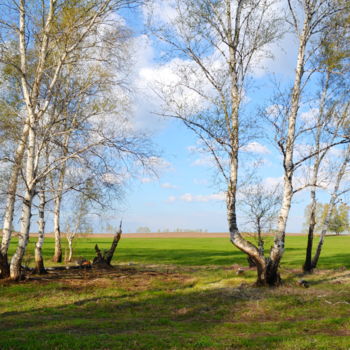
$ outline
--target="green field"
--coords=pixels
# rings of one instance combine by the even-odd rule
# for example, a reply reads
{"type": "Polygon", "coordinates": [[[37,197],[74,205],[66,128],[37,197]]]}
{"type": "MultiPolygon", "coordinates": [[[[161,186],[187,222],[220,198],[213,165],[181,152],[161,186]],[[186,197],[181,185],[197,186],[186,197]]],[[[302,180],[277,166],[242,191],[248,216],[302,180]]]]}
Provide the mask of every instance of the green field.
{"type": "MultiPolygon", "coordinates": [[[[108,271],[86,270],[71,270],[49,274],[42,277],[32,276],[26,281],[15,283],[0,281],[0,300],[1,326],[0,349],[185,349],[350,349],[350,274],[346,269],[350,267],[350,237],[327,237],[318,271],[312,276],[301,276],[301,265],[303,261],[306,238],[299,236],[287,237],[287,248],[281,268],[284,285],[278,288],[254,288],[255,271],[247,269],[242,276],[236,274],[237,266],[247,266],[245,256],[237,250],[225,238],[208,238],[122,239],[113,260],[114,268],[108,271]],[[305,289],[297,284],[301,277],[310,281],[310,288],[305,289]]],[[[110,239],[79,238],[75,243],[75,255],[91,259],[94,255],[93,247],[97,243],[103,248],[109,247],[110,239]]],[[[44,252],[47,266],[53,265],[49,260],[53,253],[53,239],[47,239],[44,252]]],[[[33,240],[27,249],[26,264],[33,264],[33,240]]],[[[15,249],[15,241],[10,249],[15,249]]]]}

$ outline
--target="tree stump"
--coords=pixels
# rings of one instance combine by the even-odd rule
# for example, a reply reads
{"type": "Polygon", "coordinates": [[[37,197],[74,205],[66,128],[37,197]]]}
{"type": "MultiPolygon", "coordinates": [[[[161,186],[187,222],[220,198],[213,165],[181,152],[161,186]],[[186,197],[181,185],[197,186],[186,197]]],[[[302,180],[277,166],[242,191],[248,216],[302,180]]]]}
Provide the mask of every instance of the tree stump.
{"type": "Polygon", "coordinates": [[[122,222],[120,222],[120,226],[118,231],[115,234],[110,249],[108,250],[101,251],[97,243],[95,246],[96,255],[98,255],[94,258],[92,266],[93,265],[94,266],[105,268],[110,268],[111,266],[111,261],[113,257],[116,248],[118,244],[121,237],[122,231],[122,222]]]}

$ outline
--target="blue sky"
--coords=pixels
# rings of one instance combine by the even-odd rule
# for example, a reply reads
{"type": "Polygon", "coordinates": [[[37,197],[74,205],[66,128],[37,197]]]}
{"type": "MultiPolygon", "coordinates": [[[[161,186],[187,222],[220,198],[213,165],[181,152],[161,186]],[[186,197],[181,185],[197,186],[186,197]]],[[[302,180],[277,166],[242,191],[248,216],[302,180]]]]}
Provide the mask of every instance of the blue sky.
{"type": "MultiPolygon", "coordinates": [[[[156,116],[153,112],[159,111],[158,101],[152,96],[148,82],[162,73],[160,65],[170,63],[160,60],[163,48],[145,31],[143,13],[141,8],[131,11],[125,10],[120,13],[127,25],[133,30],[133,75],[135,90],[135,109],[134,122],[137,127],[150,133],[154,147],[159,155],[158,177],[147,174],[140,174],[126,187],[125,196],[122,202],[115,202],[115,208],[98,217],[91,217],[95,232],[104,232],[106,223],[116,226],[122,217],[124,232],[135,232],[139,226],[148,226],[151,230],[200,229],[215,232],[227,232],[226,211],[224,197],[224,187],[220,187],[213,165],[204,154],[195,151],[199,140],[181,122],[156,116]]],[[[264,136],[270,136],[274,132],[261,122],[257,109],[271,106],[271,97],[273,93],[273,79],[277,80],[285,88],[292,86],[297,52],[297,41],[293,35],[287,34],[278,43],[270,46],[274,59],[266,59],[260,62],[264,69],[258,69],[252,74],[253,86],[246,93],[245,111],[252,115],[261,131],[261,135],[250,142],[242,152],[240,170],[240,177],[244,176],[244,166],[249,167],[252,161],[259,159],[263,163],[259,168],[259,175],[266,186],[272,186],[281,181],[283,174],[281,155],[271,141],[264,136]]],[[[287,232],[301,232],[304,220],[304,210],[309,200],[309,192],[305,190],[295,195],[287,226],[287,232]]],[[[238,216],[239,226],[242,231],[250,229],[245,224],[246,218],[238,207],[238,216]]],[[[172,15],[165,3],[159,1],[159,16],[172,15]]],[[[310,113],[312,106],[305,104],[300,108],[300,113],[310,113]]],[[[315,85],[310,84],[309,91],[315,90],[315,85]]],[[[326,201],[326,195],[320,196],[326,201]]]]}
{"type": "MultiPolygon", "coordinates": [[[[122,216],[125,232],[134,232],[139,226],[147,226],[153,231],[178,228],[185,229],[202,229],[211,232],[226,232],[227,228],[225,203],[222,188],[218,187],[212,164],[207,162],[204,155],[196,153],[190,150],[198,143],[196,137],[181,122],[173,120],[165,120],[152,114],[152,106],[148,105],[141,89],[139,95],[138,108],[136,114],[137,122],[152,132],[152,140],[156,148],[160,153],[164,167],[160,170],[158,178],[146,175],[129,184],[123,203],[116,203],[116,211],[108,213],[108,219],[115,226],[122,216]]],[[[159,60],[160,50],[155,41],[144,33],[142,10],[135,10],[131,15],[127,10],[122,13],[128,25],[133,29],[135,38],[139,41],[135,70],[137,75],[148,69],[153,69],[159,60]]],[[[296,41],[290,36],[286,36],[279,45],[274,48],[275,61],[267,61],[267,65],[273,65],[274,74],[282,84],[288,85],[292,82],[296,53],[296,41]]],[[[261,178],[274,184],[282,175],[281,156],[271,143],[263,139],[259,139],[255,142],[264,148],[257,152],[246,152],[248,157],[247,162],[252,161],[251,157],[255,156],[264,161],[264,165],[259,169],[261,178]]],[[[254,88],[249,91],[248,96],[250,109],[256,113],[256,106],[262,106],[267,103],[267,97],[271,95],[271,75],[261,74],[255,77],[254,88]]],[[[304,192],[295,197],[287,228],[288,232],[300,232],[304,219],[304,209],[308,199],[308,192],[304,192]]],[[[240,230],[250,229],[245,226],[243,214],[239,211],[240,230]]],[[[95,230],[104,230],[98,223],[104,221],[103,217],[95,221],[95,230]]]]}

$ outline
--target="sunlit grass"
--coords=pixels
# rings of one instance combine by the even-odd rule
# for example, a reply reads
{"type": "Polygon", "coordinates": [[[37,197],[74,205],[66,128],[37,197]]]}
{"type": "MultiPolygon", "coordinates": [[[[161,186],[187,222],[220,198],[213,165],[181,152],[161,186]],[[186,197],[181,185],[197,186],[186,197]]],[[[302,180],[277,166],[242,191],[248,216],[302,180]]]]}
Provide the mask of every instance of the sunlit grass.
{"type": "MultiPolygon", "coordinates": [[[[66,271],[18,283],[0,282],[0,312],[1,326],[0,349],[198,349],[349,349],[350,339],[350,273],[342,267],[349,267],[349,237],[327,237],[320,263],[320,270],[313,275],[304,277],[310,282],[310,288],[306,289],[298,286],[306,241],[306,237],[287,237],[287,248],[281,269],[285,284],[279,288],[254,288],[255,270],[248,270],[242,275],[237,275],[235,270],[239,265],[246,266],[246,258],[224,238],[212,238],[122,239],[112,263],[117,267],[109,271],[80,270],[66,271]]],[[[94,246],[97,242],[103,248],[109,247],[111,239],[79,238],[75,244],[75,255],[92,259],[94,255],[94,246]]],[[[53,239],[47,239],[44,251],[47,266],[52,265],[53,239]]],[[[28,252],[33,250],[34,239],[30,241],[28,252]]],[[[28,254],[26,262],[33,264],[32,259],[28,254]]]]}

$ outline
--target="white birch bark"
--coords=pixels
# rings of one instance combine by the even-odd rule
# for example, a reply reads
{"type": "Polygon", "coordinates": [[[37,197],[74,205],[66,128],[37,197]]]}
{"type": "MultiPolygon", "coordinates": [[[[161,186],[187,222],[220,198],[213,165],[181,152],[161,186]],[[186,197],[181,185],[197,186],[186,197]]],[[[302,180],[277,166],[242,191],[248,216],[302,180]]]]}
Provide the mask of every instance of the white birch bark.
{"type": "Polygon", "coordinates": [[[273,246],[270,252],[270,258],[267,271],[269,284],[278,284],[280,279],[277,272],[278,271],[279,263],[283,255],[284,251],[285,236],[286,226],[291,206],[291,203],[293,195],[293,183],[294,165],[293,161],[295,137],[296,125],[297,116],[300,104],[301,86],[302,79],[304,72],[305,57],[306,47],[309,39],[311,20],[313,19],[306,13],[302,33],[300,34],[295,79],[291,99],[291,108],[288,117],[288,126],[287,137],[285,146],[283,163],[284,171],[284,179],[282,203],[278,219],[277,233],[276,233],[273,246]]]}
{"type": "MultiPolygon", "coordinates": [[[[54,212],[53,221],[54,227],[55,249],[53,259],[54,262],[62,262],[61,234],[60,228],[61,206],[63,193],[65,176],[66,172],[66,162],[63,162],[59,170],[59,177],[57,185],[56,196],[54,202],[54,212]]],[[[63,156],[67,156],[67,150],[69,143],[71,132],[67,132],[64,138],[63,147],[63,156]]],[[[74,119],[73,122],[74,124],[74,119]]]]}
{"type": "Polygon", "coordinates": [[[18,241],[18,246],[15,253],[11,259],[10,270],[10,275],[11,279],[15,280],[19,280],[22,276],[21,271],[21,265],[23,257],[25,253],[26,247],[28,243],[31,217],[32,202],[34,194],[35,188],[35,176],[34,172],[36,136],[33,129],[32,125],[34,124],[34,116],[30,114],[30,124],[31,122],[28,138],[27,160],[26,165],[26,172],[25,176],[26,180],[26,188],[23,202],[22,207],[22,211],[20,229],[18,241]]]}
{"type": "Polygon", "coordinates": [[[62,195],[64,183],[65,169],[65,164],[64,162],[63,167],[60,171],[58,184],[57,187],[57,194],[54,203],[53,221],[54,227],[55,248],[53,260],[55,262],[62,262],[62,255],[61,240],[60,221],[61,203],[62,199],[62,195]]]}
{"type": "Polygon", "coordinates": [[[45,186],[42,186],[41,190],[39,192],[39,201],[40,199],[38,214],[39,217],[38,222],[38,238],[37,242],[35,246],[35,268],[36,272],[40,274],[45,272],[44,263],[42,253],[42,249],[44,241],[45,231],[45,204],[46,206],[45,186]]]}
{"type": "Polygon", "coordinates": [[[2,263],[0,267],[2,275],[2,277],[9,277],[10,272],[9,268],[7,255],[12,234],[12,227],[16,197],[17,186],[19,173],[21,169],[29,128],[29,121],[27,121],[23,129],[21,138],[15,154],[14,160],[14,164],[11,170],[11,174],[8,187],[8,191],[4,216],[3,229],[2,231],[3,233],[1,245],[1,255],[2,263]]]}
{"type": "MultiPolygon", "coordinates": [[[[84,29],[80,31],[75,41],[61,53],[59,58],[56,64],[53,68],[53,74],[48,85],[46,99],[38,106],[38,99],[47,58],[52,23],[54,16],[54,10],[57,5],[57,0],[50,0],[46,19],[43,18],[44,26],[42,34],[39,41],[40,45],[38,57],[38,63],[36,64],[33,82],[28,77],[27,71],[26,32],[26,0],[20,0],[18,5],[19,21],[19,47],[20,65],[19,69],[20,73],[23,98],[27,112],[27,118],[17,150],[15,154],[15,164],[12,170],[9,185],[9,190],[5,212],[3,228],[3,236],[0,254],[0,265],[1,273],[9,273],[7,258],[7,252],[11,238],[11,231],[18,175],[20,170],[26,145],[26,141],[30,126],[30,115],[33,115],[35,120],[40,120],[49,107],[53,91],[61,72],[63,66],[67,58],[79,45],[86,37],[93,27],[104,14],[110,10],[111,1],[107,0],[99,4],[96,2],[96,8],[91,10],[91,14],[84,23],[84,29]]],[[[126,0],[121,2],[121,6],[129,2],[126,0]]],[[[33,123],[30,127],[34,127],[33,123]]]]}
{"type": "Polygon", "coordinates": [[[227,33],[229,48],[229,65],[231,77],[231,103],[232,105],[231,120],[227,122],[230,133],[231,150],[230,159],[230,170],[227,194],[227,217],[230,235],[230,241],[239,249],[251,257],[257,266],[258,277],[257,284],[264,284],[265,277],[264,273],[265,269],[265,259],[260,254],[258,249],[252,244],[242,237],[239,231],[237,223],[236,202],[237,191],[238,171],[239,134],[239,112],[241,100],[240,90],[238,85],[237,68],[237,48],[240,32],[241,13],[243,8],[243,3],[238,4],[236,11],[234,25],[232,23],[232,19],[231,0],[226,0],[227,33]]]}
{"type": "Polygon", "coordinates": [[[48,16],[46,21],[38,65],[36,77],[33,84],[32,91],[30,95],[27,77],[26,31],[26,24],[25,20],[26,16],[25,0],[21,0],[19,6],[19,49],[22,75],[21,80],[22,90],[26,107],[26,111],[28,115],[28,136],[27,155],[25,177],[25,182],[26,188],[22,208],[21,222],[18,245],[17,249],[11,260],[10,269],[10,275],[11,279],[17,280],[21,278],[21,264],[29,238],[30,223],[32,203],[36,185],[35,176],[36,152],[36,137],[35,130],[38,117],[36,113],[38,101],[38,97],[48,45],[48,35],[53,17],[54,5],[54,0],[50,0],[50,6],[48,16]]]}

